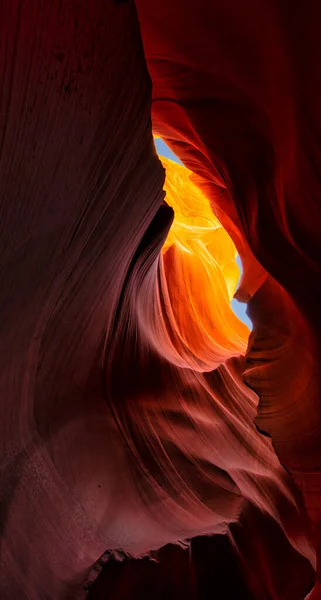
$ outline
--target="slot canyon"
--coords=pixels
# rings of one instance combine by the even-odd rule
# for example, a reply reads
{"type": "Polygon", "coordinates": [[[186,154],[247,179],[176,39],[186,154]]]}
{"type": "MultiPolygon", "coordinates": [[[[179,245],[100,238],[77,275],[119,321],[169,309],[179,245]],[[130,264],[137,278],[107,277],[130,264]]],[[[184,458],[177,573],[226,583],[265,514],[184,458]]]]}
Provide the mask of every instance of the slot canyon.
{"type": "Polygon", "coordinates": [[[321,600],[321,74],[321,3],[283,0],[135,0],[0,0],[0,407],[0,600],[321,600]],[[176,162],[156,150],[160,139],[177,158],[176,162]],[[246,306],[247,321],[238,317],[234,301],[246,306]]]}

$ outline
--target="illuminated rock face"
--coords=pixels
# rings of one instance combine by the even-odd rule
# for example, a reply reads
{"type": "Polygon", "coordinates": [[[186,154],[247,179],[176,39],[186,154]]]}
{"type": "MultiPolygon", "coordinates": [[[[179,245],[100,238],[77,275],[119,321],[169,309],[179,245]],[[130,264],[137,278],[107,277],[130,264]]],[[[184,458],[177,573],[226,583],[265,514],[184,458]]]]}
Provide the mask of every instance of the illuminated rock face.
{"type": "MultiPolygon", "coordinates": [[[[163,0],[159,12],[146,0],[137,0],[144,52],[134,4],[106,1],[45,3],[5,0],[0,7],[0,54],[1,314],[1,543],[0,598],[6,600],[58,600],[113,598],[208,598],[207,593],[242,599],[302,600],[313,586],[320,554],[320,423],[318,358],[320,354],[319,149],[319,8],[296,19],[295,6],[251,5],[163,0]],[[237,297],[248,300],[253,327],[247,348],[248,329],[235,318],[228,304],[236,286],[235,247],[242,257],[244,273],[237,297]],[[164,163],[168,173],[163,194],[165,172],[155,152],[151,128],[151,84],[144,58],[153,82],[153,126],[191,171],[164,163]],[[132,559],[116,565],[114,559],[128,554],[137,558],[153,552],[160,564],[132,559]],[[101,576],[89,587],[106,560],[101,576]],[[304,60],[296,45],[300,36],[304,60]],[[181,549],[193,537],[190,551],[181,549]]],[[[318,582],[310,598],[319,599],[318,582]]]]}
{"type": "Polygon", "coordinates": [[[193,182],[193,175],[188,169],[165,158],[161,158],[166,174],[164,189],[166,193],[166,202],[174,209],[174,220],[163,247],[163,268],[164,284],[168,291],[165,309],[167,319],[171,321],[172,338],[178,347],[179,354],[186,357],[186,366],[201,371],[211,371],[233,356],[246,353],[249,329],[236,317],[231,308],[230,303],[236,291],[240,273],[236,260],[237,252],[233,242],[213,213],[208,199],[193,182]]]}

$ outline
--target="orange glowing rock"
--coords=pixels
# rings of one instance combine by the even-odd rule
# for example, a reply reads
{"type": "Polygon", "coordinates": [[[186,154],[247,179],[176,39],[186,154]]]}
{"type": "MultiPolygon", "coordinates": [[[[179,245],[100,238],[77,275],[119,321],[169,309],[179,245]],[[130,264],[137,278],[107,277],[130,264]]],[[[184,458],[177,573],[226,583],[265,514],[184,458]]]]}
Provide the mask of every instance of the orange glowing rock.
{"type": "Polygon", "coordinates": [[[166,158],[160,157],[166,172],[165,188],[166,194],[166,202],[174,209],[174,220],[163,248],[163,258],[168,290],[169,300],[177,335],[200,360],[202,365],[202,370],[211,370],[228,358],[240,354],[245,354],[249,333],[248,327],[238,319],[232,310],[230,304],[237,287],[240,271],[236,261],[237,251],[233,242],[212,211],[209,201],[201,189],[196,186],[192,179],[193,175],[189,169],[166,158]]]}

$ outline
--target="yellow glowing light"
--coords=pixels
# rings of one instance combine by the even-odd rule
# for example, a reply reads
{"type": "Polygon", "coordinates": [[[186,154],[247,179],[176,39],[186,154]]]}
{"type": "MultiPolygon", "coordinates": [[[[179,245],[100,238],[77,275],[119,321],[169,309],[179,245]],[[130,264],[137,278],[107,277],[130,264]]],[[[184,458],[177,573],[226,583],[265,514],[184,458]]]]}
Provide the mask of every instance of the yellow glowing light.
{"type": "Polygon", "coordinates": [[[192,181],[192,173],[187,168],[164,157],[159,157],[166,171],[165,187],[166,195],[165,201],[173,208],[175,214],[173,223],[163,248],[163,260],[171,308],[175,321],[175,327],[182,341],[208,370],[232,355],[245,353],[249,334],[249,328],[237,318],[229,304],[236,290],[240,274],[236,260],[237,252],[233,242],[213,213],[208,200],[204,194],[192,181]]]}

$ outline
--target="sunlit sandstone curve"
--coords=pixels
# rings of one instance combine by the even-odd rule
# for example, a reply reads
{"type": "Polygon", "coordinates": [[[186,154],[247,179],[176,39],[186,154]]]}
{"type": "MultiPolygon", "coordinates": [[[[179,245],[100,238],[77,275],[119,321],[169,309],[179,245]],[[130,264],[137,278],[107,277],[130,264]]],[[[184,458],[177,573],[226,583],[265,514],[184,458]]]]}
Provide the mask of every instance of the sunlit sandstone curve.
{"type": "Polygon", "coordinates": [[[168,290],[168,304],[166,310],[174,316],[175,337],[181,339],[186,344],[193,354],[199,357],[201,370],[211,370],[231,356],[245,354],[249,332],[248,328],[239,320],[231,309],[230,302],[236,290],[240,273],[236,260],[237,252],[233,242],[213,212],[209,202],[202,190],[197,187],[192,178],[192,174],[187,168],[164,157],[160,157],[166,172],[164,188],[166,193],[165,200],[174,210],[174,219],[162,250],[165,276],[168,290]]]}

